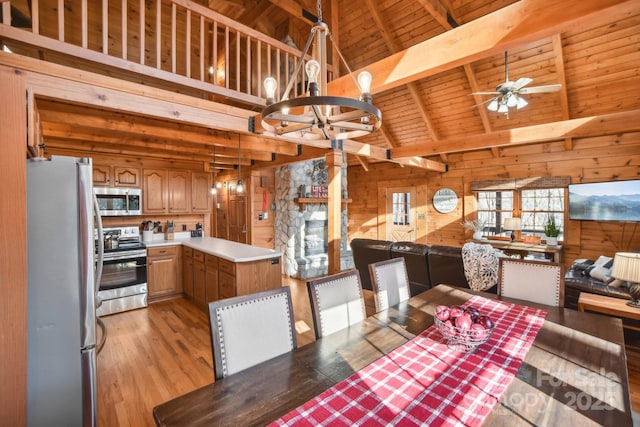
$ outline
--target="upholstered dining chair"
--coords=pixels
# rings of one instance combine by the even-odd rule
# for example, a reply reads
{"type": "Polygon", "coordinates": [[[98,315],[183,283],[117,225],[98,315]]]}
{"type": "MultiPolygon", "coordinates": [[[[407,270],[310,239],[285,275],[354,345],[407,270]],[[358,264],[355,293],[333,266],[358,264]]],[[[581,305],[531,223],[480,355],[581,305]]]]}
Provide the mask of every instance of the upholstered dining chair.
{"type": "Polygon", "coordinates": [[[320,338],[345,328],[366,318],[365,307],[359,272],[355,269],[313,280],[307,282],[316,338],[320,338]]]}
{"type": "Polygon", "coordinates": [[[410,298],[410,290],[409,281],[404,258],[401,257],[372,263],[368,266],[370,273],[374,295],[374,300],[377,313],[410,298]]]}
{"type": "Polygon", "coordinates": [[[295,349],[297,344],[290,289],[287,285],[280,288],[211,302],[208,306],[214,364],[215,379],[219,379],[238,372],[295,349]]]}
{"type": "Polygon", "coordinates": [[[562,264],[549,262],[506,258],[500,258],[499,263],[499,276],[498,280],[499,294],[508,297],[559,307],[564,306],[564,268],[562,264]]]}

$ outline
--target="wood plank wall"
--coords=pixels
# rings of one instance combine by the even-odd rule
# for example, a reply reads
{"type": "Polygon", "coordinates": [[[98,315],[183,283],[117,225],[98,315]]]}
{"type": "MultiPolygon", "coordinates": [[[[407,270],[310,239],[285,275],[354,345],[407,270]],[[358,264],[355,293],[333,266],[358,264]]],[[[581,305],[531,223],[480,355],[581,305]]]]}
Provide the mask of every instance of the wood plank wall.
{"type": "MultiPolygon", "coordinates": [[[[463,220],[475,218],[475,200],[470,190],[470,183],[475,180],[545,176],[570,176],[573,183],[640,179],[640,133],[596,137],[574,140],[574,150],[566,151],[564,141],[500,149],[500,157],[495,157],[487,150],[469,152],[462,154],[449,154],[448,159],[449,173],[434,173],[407,167],[403,168],[387,163],[371,164],[368,172],[357,166],[348,167],[349,193],[354,202],[349,206],[349,239],[358,238],[385,239],[379,233],[379,222],[383,220],[383,215],[379,212],[377,196],[381,182],[399,180],[412,185],[427,184],[427,198],[418,199],[418,210],[426,212],[426,232],[418,234],[417,241],[432,245],[436,244],[462,246],[469,237],[460,225],[463,220]],[[449,214],[440,214],[432,206],[433,193],[443,186],[457,191],[460,201],[455,211],[449,214]]],[[[612,256],[616,251],[640,249],[640,226],[636,223],[581,221],[567,221],[566,240],[564,247],[564,263],[568,265],[577,258],[595,259],[600,255],[612,256]]]]}
{"type": "Polygon", "coordinates": [[[26,135],[25,131],[27,124],[25,101],[26,88],[22,77],[7,67],[0,67],[0,115],[3,125],[0,134],[0,181],[3,185],[0,194],[0,283],[0,349],[3,366],[0,370],[0,425],[26,426],[26,405],[27,389],[26,378],[27,346],[27,260],[26,187],[26,172],[25,159],[26,135]]]}

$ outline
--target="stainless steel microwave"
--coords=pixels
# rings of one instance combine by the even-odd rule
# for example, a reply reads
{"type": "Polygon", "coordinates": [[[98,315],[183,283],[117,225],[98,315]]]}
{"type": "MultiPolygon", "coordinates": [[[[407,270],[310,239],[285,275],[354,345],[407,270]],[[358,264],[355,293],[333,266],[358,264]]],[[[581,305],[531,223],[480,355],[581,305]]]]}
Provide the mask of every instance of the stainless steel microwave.
{"type": "Polygon", "coordinates": [[[133,216],[142,214],[142,206],[141,189],[137,188],[122,188],[100,187],[94,187],[94,193],[97,199],[101,216],[133,216]]]}

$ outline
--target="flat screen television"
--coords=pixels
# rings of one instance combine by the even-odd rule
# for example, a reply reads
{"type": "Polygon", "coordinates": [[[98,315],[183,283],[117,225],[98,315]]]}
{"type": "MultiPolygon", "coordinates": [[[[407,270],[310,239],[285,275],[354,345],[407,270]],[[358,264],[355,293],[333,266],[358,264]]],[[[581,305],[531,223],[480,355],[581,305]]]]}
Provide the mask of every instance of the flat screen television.
{"type": "Polygon", "coordinates": [[[577,184],[570,184],[568,200],[569,204],[569,219],[576,220],[612,221],[640,222],[640,180],[630,180],[628,181],[619,181],[577,184]]]}

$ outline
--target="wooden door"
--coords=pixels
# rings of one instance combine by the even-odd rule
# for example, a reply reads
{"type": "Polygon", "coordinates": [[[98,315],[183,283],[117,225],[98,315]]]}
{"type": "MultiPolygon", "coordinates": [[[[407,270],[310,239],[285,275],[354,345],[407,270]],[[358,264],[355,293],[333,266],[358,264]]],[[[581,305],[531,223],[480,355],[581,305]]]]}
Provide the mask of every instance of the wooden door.
{"type": "Polygon", "coordinates": [[[210,174],[206,173],[192,173],[191,203],[191,213],[209,213],[210,209],[210,193],[211,187],[210,174]]]}
{"type": "Polygon", "coordinates": [[[244,194],[240,195],[236,194],[231,196],[229,200],[229,213],[228,217],[229,227],[229,240],[230,240],[242,243],[247,243],[246,207],[246,197],[244,194]]]}
{"type": "Polygon", "coordinates": [[[145,169],[143,175],[143,213],[148,214],[154,214],[165,213],[167,205],[166,199],[167,189],[167,175],[165,170],[145,169]]]}
{"type": "Polygon", "coordinates": [[[386,195],[386,240],[395,241],[410,241],[412,242],[416,240],[416,188],[412,186],[410,187],[393,187],[387,188],[386,195]]]}
{"type": "Polygon", "coordinates": [[[191,184],[189,171],[168,171],[168,192],[169,206],[168,213],[190,213],[190,208],[189,204],[190,198],[191,184]]]}

